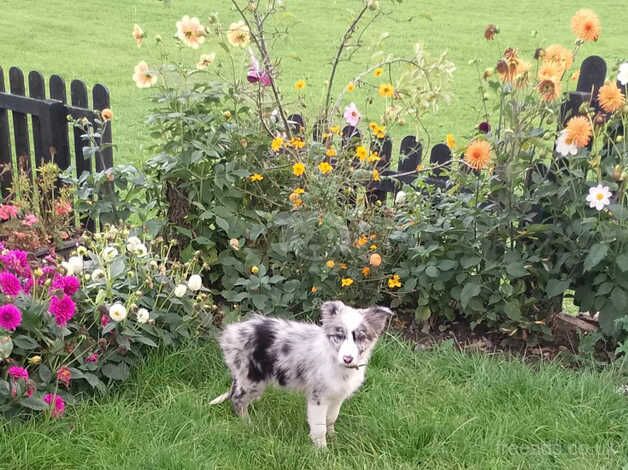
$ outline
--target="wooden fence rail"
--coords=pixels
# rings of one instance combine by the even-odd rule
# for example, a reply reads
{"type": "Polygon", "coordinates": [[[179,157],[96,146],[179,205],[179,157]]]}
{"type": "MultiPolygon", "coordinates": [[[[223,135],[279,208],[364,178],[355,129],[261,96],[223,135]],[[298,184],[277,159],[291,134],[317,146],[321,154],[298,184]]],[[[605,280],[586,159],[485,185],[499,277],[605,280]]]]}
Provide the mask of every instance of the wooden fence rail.
{"type": "MultiPolygon", "coordinates": [[[[74,79],[70,85],[70,103],[67,99],[67,89],[65,81],[58,75],[51,75],[48,85],[48,98],[46,94],[46,82],[41,72],[31,71],[28,75],[28,95],[23,71],[16,67],[10,67],[8,74],[8,91],[5,85],[5,74],[0,66],[0,187],[3,197],[6,196],[17,168],[25,171],[30,175],[33,167],[38,167],[47,162],[55,162],[62,170],[66,170],[74,162],[77,176],[91,169],[91,162],[83,156],[84,143],[81,137],[82,131],[76,127],[72,129],[72,145],[70,145],[68,115],[75,119],[85,117],[91,121],[99,117],[99,111],[110,107],[110,97],[108,89],[100,84],[96,84],[91,91],[92,101],[90,109],[88,89],[84,82],[74,79]]],[[[103,159],[95,162],[97,172],[113,165],[112,147],[108,146],[102,153],[103,159]]],[[[101,144],[112,144],[111,125],[107,125],[101,144]]]]}

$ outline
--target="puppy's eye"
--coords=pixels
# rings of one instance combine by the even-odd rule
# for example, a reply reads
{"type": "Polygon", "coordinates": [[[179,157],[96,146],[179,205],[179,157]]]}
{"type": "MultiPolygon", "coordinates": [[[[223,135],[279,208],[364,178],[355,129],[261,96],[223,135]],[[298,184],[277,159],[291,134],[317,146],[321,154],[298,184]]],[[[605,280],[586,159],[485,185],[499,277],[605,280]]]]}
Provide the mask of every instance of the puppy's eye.
{"type": "Polygon", "coordinates": [[[345,339],[345,338],[344,334],[336,334],[335,337],[336,340],[339,341],[344,341],[345,339]]]}

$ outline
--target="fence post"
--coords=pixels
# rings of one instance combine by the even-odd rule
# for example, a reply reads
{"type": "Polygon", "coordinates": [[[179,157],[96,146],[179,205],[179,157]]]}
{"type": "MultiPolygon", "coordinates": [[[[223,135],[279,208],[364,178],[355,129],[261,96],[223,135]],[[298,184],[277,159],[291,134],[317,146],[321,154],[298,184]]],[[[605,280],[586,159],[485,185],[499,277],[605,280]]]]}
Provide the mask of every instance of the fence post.
{"type": "MultiPolygon", "coordinates": [[[[0,108],[0,187],[2,191],[1,197],[4,197],[8,188],[11,184],[12,179],[11,175],[12,169],[12,161],[10,137],[9,127],[8,112],[5,108],[0,108]]],[[[0,69],[0,92],[5,92],[4,72],[1,66],[0,69]]]]}

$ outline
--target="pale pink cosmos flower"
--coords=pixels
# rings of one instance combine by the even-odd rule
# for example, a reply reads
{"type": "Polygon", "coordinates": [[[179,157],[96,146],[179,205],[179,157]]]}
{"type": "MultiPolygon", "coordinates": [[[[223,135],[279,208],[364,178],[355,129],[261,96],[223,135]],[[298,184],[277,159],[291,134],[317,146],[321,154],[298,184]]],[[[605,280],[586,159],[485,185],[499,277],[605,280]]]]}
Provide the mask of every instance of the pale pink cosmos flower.
{"type": "Polygon", "coordinates": [[[30,227],[35,224],[38,223],[38,219],[36,215],[32,214],[27,214],[24,218],[22,222],[23,225],[30,227]]]}
{"type": "Polygon", "coordinates": [[[158,78],[156,73],[150,70],[148,64],[142,61],[136,65],[134,69],[133,79],[136,84],[137,88],[148,88],[152,86],[156,83],[158,78]]]}
{"type": "Polygon", "coordinates": [[[344,118],[349,125],[356,128],[361,118],[361,116],[358,110],[356,105],[352,102],[345,108],[344,113],[344,118]]]}
{"type": "Polygon", "coordinates": [[[247,75],[247,80],[251,83],[257,83],[259,82],[262,86],[266,87],[271,85],[271,78],[269,73],[261,68],[259,63],[253,53],[249,50],[251,58],[251,64],[249,67],[247,75]]]}
{"type": "Polygon", "coordinates": [[[197,50],[201,44],[205,42],[205,29],[201,24],[198,18],[185,15],[180,21],[176,22],[177,31],[176,33],[176,37],[189,47],[197,50]]]}

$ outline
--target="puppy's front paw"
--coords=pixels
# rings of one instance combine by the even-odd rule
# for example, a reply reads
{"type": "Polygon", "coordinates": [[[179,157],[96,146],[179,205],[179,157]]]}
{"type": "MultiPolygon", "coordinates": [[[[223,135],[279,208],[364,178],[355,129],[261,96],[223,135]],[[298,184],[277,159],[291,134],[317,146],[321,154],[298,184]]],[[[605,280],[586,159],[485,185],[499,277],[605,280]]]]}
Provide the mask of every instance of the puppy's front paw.
{"type": "Polygon", "coordinates": [[[324,449],[327,447],[325,435],[319,435],[315,436],[311,435],[312,443],[313,441],[314,446],[320,449],[324,449]]]}

